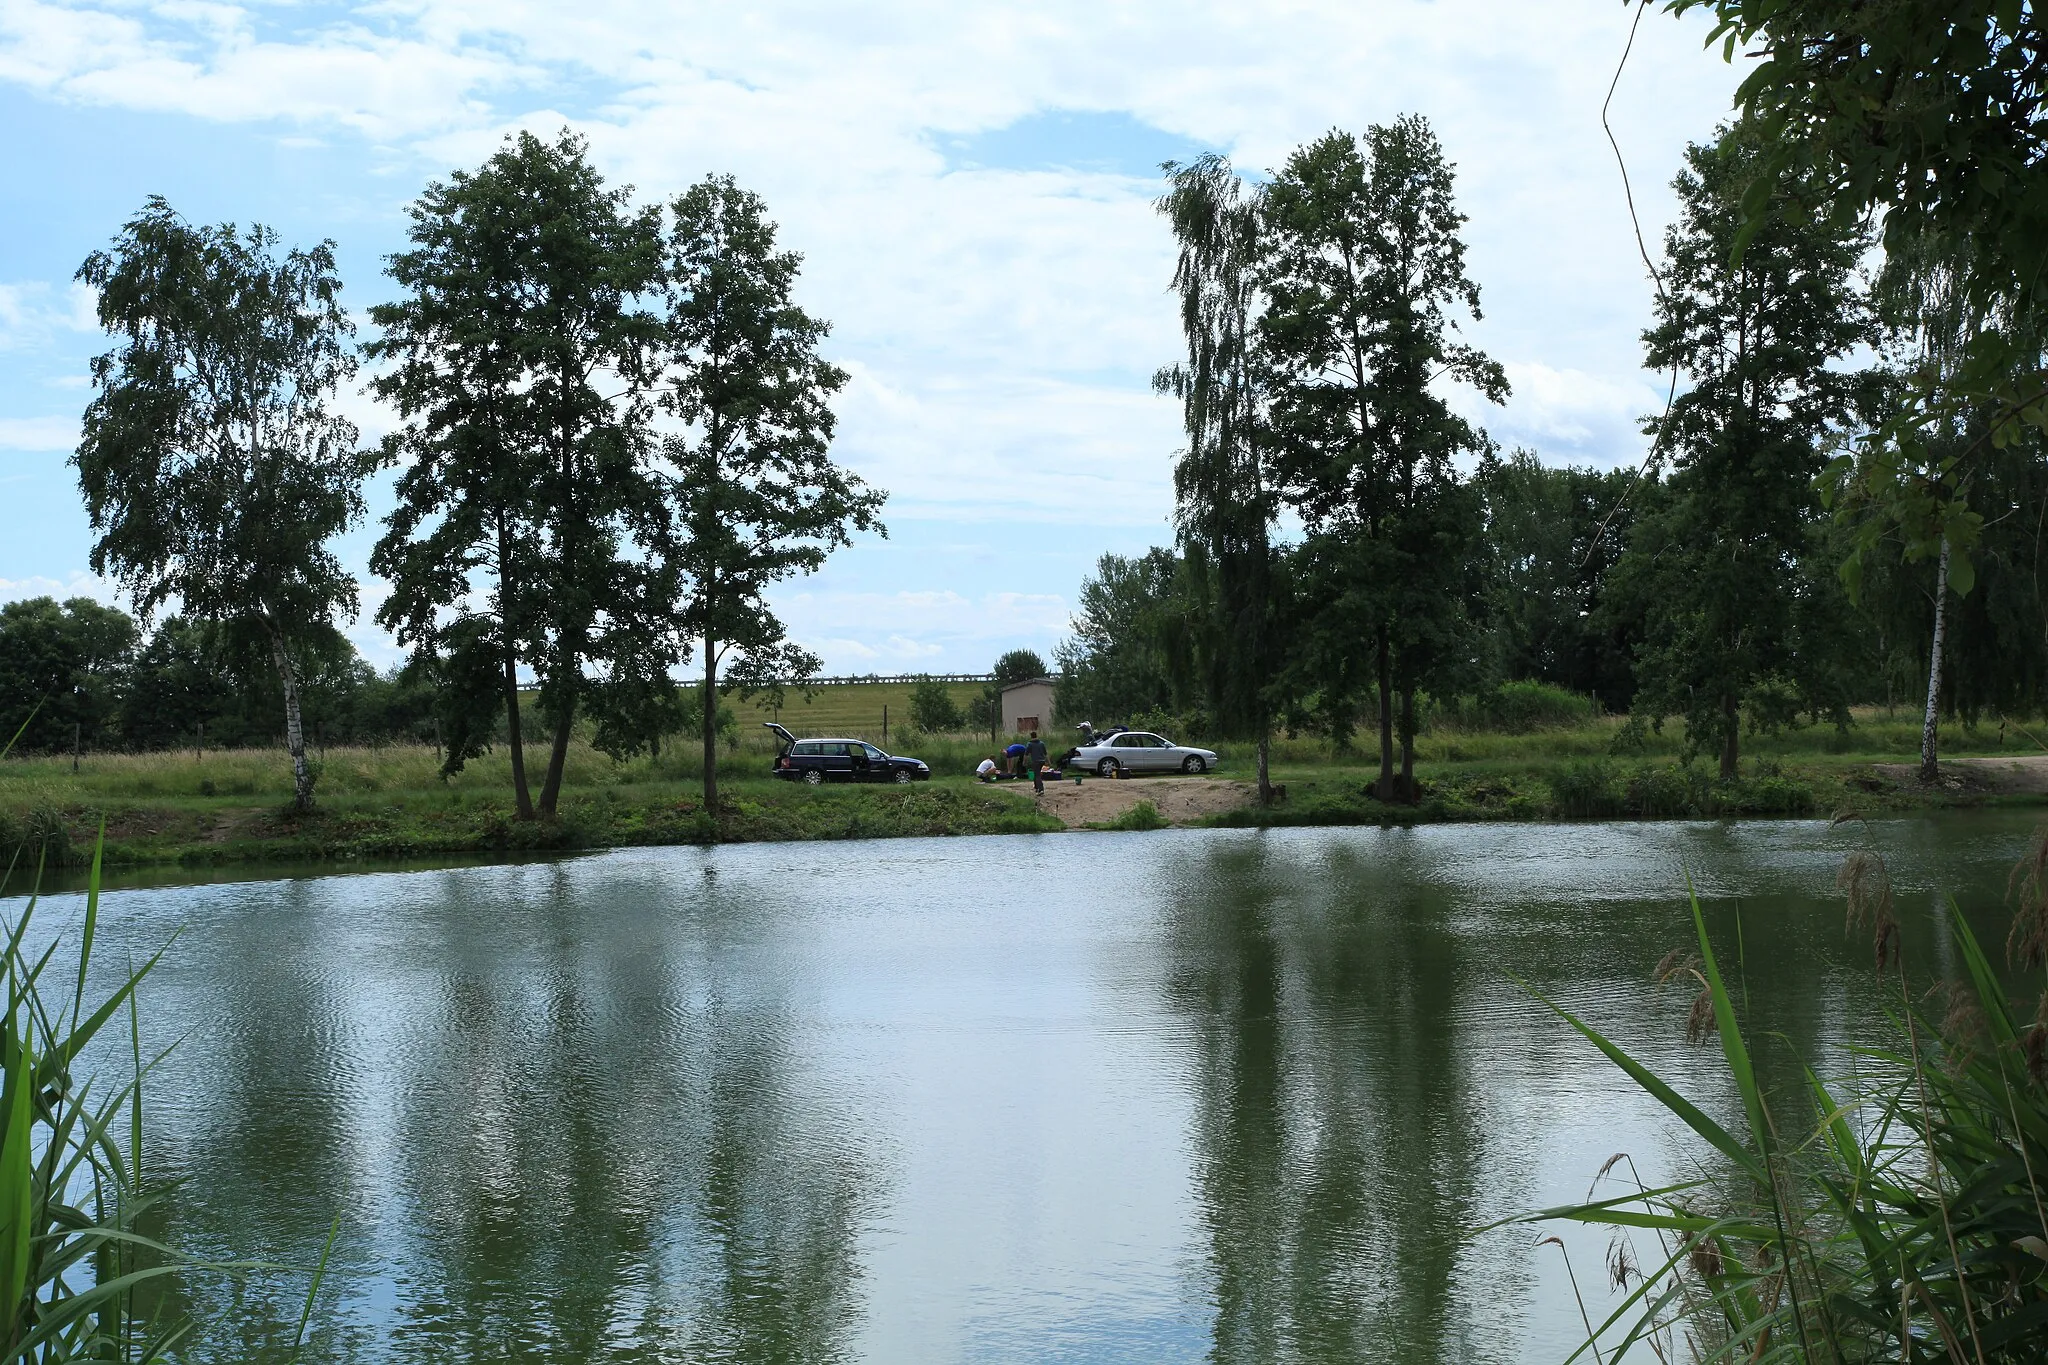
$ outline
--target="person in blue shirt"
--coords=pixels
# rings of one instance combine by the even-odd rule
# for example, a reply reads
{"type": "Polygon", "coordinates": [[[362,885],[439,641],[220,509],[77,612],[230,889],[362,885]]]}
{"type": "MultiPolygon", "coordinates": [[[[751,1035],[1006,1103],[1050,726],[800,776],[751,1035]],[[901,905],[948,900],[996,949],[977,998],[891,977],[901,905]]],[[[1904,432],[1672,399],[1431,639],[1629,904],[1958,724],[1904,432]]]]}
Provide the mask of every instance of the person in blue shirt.
{"type": "Polygon", "coordinates": [[[1006,760],[1005,767],[1006,772],[1013,776],[1017,775],[1020,771],[1023,760],[1027,751],[1027,745],[1021,742],[1010,744],[1004,751],[1006,760]]]}

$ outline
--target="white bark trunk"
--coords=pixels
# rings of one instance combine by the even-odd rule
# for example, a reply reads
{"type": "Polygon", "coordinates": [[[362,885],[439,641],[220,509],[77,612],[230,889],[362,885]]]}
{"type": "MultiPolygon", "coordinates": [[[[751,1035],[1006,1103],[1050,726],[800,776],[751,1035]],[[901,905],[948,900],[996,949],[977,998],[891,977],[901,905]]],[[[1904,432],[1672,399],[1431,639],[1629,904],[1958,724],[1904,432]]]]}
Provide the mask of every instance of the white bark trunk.
{"type": "Polygon", "coordinates": [[[1922,734],[1920,780],[1931,785],[1938,780],[1937,721],[1946,625],[1946,598],[1950,552],[1949,542],[1943,538],[1938,563],[1933,638],[1930,660],[1928,688],[1922,734]]]}
{"type": "Polygon", "coordinates": [[[294,785],[294,807],[301,811],[311,810],[313,802],[314,776],[307,761],[299,689],[295,670],[280,631],[271,623],[270,632],[274,661],[278,671],[284,696],[286,715],[286,744],[293,763],[294,785]]]}

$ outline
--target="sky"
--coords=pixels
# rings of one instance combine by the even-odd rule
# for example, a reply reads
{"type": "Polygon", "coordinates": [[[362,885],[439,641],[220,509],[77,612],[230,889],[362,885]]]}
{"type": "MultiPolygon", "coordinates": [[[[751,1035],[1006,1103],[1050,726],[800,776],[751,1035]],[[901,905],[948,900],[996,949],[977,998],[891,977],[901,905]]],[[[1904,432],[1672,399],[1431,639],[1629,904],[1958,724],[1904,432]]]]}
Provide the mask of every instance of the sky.
{"type": "MultiPolygon", "coordinates": [[[[773,598],[793,637],[820,653],[828,674],[984,671],[1010,647],[1052,653],[1097,556],[1172,543],[1171,463],[1181,443],[1177,405],[1150,392],[1150,374],[1180,356],[1158,164],[1217,150],[1257,174],[1320,134],[1424,114],[1451,157],[1484,315],[1465,334],[1505,366],[1514,394],[1502,407],[1453,396],[1505,448],[1528,446],[1551,464],[1633,465],[1645,449],[1638,420],[1663,398],[1639,350],[1652,294],[1600,113],[1635,11],[1621,0],[1338,0],[1286,3],[679,3],[675,0],[394,0],[362,5],[151,0],[0,0],[0,511],[0,601],[45,594],[120,597],[90,572],[91,530],[68,462],[103,336],[73,272],[153,193],[196,222],[269,223],[289,242],[335,241],[352,310],[390,296],[382,261],[404,245],[406,206],[429,181],[484,161],[511,130],[578,131],[604,175],[652,203],[719,172],[761,194],[804,265],[798,302],[833,325],[824,351],[852,375],[838,402],[837,460],[888,493],[886,539],[867,536],[773,598]]],[[[1651,10],[1644,16],[1609,114],[1653,249],[1674,209],[1668,186],[1688,141],[1710,138],[1742,73],[1703,46],[1706,28],[1651,10]]],[[[365,567],[390,499],[388,474],[370,491],[371,517],[339,544],[364,586],[354,641],[380,667],[401,656],[371,618],[385,591],[365,567]]],[[[369,397],[351,391],[342,404],[372,438],[391,420],[369,397]]]]}

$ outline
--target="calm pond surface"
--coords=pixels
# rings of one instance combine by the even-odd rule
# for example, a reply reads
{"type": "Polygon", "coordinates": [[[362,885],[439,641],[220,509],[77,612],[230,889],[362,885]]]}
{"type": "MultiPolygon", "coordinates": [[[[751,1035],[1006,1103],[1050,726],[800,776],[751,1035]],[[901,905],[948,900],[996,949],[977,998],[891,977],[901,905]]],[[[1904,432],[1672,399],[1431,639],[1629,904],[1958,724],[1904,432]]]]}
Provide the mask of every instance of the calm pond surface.
{"type": "MultiPolygon", "coordinates": [[[[1698,1150],[1596,1053],[1513,984],[1510,970],[1584,1013],[1727,1118],[1735,1109],[1710,1056],[1679,1040],[1687,997],[1650,988],[1651,966],[1690,933],[1681,878],[1690,870],[1731,958],[1739,935],[1756,1027],[1816,1052],[1846,1043],[1874,1014],[1867,939],[1846,935],[1833,875],[1863,830],[1791,822],[1144,833],[637,850],[538,864],[115,891],[104,898],[100,961],[110,969],[179,935],[144,995],[145,1042],[176,1046],[150,1091],[153,1171],[181,1180],[163,1234],[198,1255],[310,1268],[335,1216],[342,1220],[309,1360],[1558,1362],[1582,1336],[1561,1257],[1526,1227],[1472,1235],[1492,1218],[1581,1198],[1609,1155],[1630,1152],[1646,1180],[1691,1170],[1698,1150]]],[[[1948,889],[2001,941],[2004,880],[2037,818],[2010,811],[1876,825],[1899,888],[1910,960],[1937,971],[1947,952],[1934,907],[1948,889]]],[[[296,1319],[308,1276],[296,1270],[189,1281],[198,1360],[249,1360],[296,1319]]],[[[1578,1277],[1601,1315],[1605,1237],[1567,1233],[1578,1277]]],[[[79,897],[46,901],[49,928],[77,919],[79,897]]]]}

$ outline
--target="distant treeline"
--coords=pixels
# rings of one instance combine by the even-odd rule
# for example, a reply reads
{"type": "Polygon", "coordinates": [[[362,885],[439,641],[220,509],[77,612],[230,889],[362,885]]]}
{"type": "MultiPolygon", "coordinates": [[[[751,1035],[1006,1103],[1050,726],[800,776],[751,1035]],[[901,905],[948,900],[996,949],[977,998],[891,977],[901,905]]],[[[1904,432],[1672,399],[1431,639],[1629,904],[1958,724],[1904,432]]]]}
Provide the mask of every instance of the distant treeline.
{"type": "MultiPolygon", "coordinates": [[[[1639,688],[1638,661],[1677,603],[1644,590],[1676,497],[1668,479],[1619,470],[1545,466],[1527,449],[1483,461],[1471,482],[1480,497],[1482,529],[1458,577],[1470,594],[1460,612],[1465,653],[1437,675],[1442,695],[1425,698],[1419,729],[1444,720],[1469,729],[1524,730],[1568,722],[1557,693],[1515,686],[1534,682],[1578,696],[1606,714],[1630,714],[1639,688]]],[[[1082,587],[1072,635],[1057,655],[1059,715],[1174,726],[1194,736],[1216,733],[1199,658],[1188,648],[1190,620],[1214,608],[1213,569],[1171,548],[1156,548],[1141,556],[1104,555],[1082,587]]],[[[1940,701],[1943,716],[1973,724],[1986,715],[2030,716],[2041,712],[2048,680],[2048,602],[2043,593],[2048,475],[2032,442],[2021,441],[1981,457],[1979,499],[2008,510],[1985,523],[1975,550],[1981,569],[1971,594],[1948,601],[1940,701]]],[[[1838,577],[1853,533],[1815,511],[1805,553],[1786,567],[1785,590],[1804,604],[1803,617],[1826,628],[1803,632],[1806,667],[1823,716],[1858,703],[1919,708],[1926,686],[1937,563],[1871,556],[1865,588],[1852,600],[1838,577]]],[[[1304,688],[1284,718],[1296,732],[1347,736],[1370,727],[1378,698],[1369,683],[1334,706],[1315,688],[1304,688]]],[[[1800,707],[1787,703],[1776,717],[1785,724],[1800,707]]],[[[1771,697],[1761,688],[1755,695],[1760,713],[1771,697]]]]}
{"type": "MultiPolygon", "coordinates": [[[[0,606],[0,714],[9,733],[29,718],[15,751],[34,754],[121,751],[268,746],[280,743],[283,711],[279,682],[267,656],[250,657],[222,630],[170,616],[145,636],[130,615],[81,596],[62,602],[43,596],[0,606]]],[[[378,673],[340,632],[331,630],[295,651],[308,740],[316,745],[435,742],[434,686],[417,666],[378,673]]]]}

